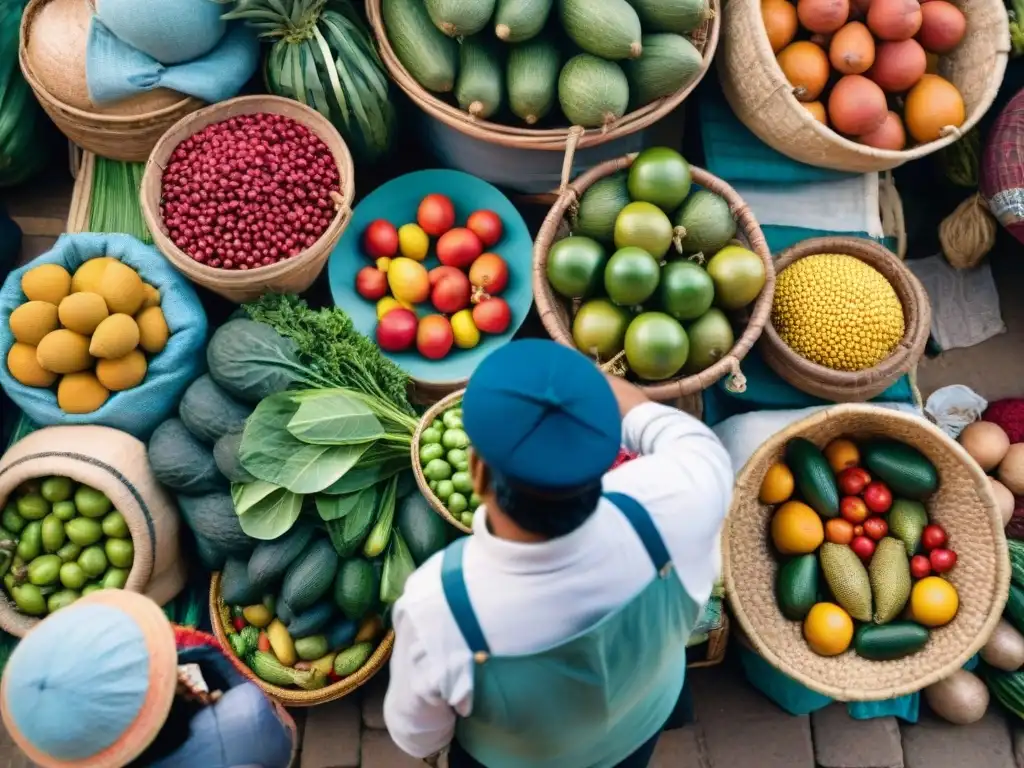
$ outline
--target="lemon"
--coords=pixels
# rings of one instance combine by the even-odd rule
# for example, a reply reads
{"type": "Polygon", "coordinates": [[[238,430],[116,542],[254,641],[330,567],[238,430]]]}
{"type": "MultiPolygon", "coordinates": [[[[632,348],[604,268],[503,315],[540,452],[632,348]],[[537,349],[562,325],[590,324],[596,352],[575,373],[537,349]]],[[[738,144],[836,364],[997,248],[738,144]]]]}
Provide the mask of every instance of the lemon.
{"type": "Polygon", "coordinates": [[[910,598],[910,608],[913,619],[926,627],[934,628],[943,626],[951,621],[956,615],[959,605],[958,591],[948,581],[936,576],[931,576],[920,580],[913,586],[910,598]]]}
{"type": "Polygon", "coordinates": [[[462,349],[469,349],[474,347],[480,342],[480,333],[475,324],[472,317],[472,310],[465,309],[455,313],[450,320],[453,332],[455,345],[462,349]]]}
{"type": "Polygon", "coordinates": [[[413,223],[408,223],[398,229],[399,249],[402,255],[417,261],[422,261],[426,258],[429,248],[429,236],[421,227],[413,223]]]}
{"type": "Polygon", "coordinates": [[[770,467],[762,482],[759,494],[760,502],[767,504],[779,504],[788,500],[794,491],[794,478],[788,467],[778,462],[770,467]]]}
{"type": "Polygon", "coordinates": [[[812,607],[804,622],[804,637],[812,651],[822,656],[836,656],[846,651],[852,640],[854,629],[853,621],[847,612],[837,605],[830,603],[818,603],[812,607]]]}
{"type": "Polygon", "coordinates": [[[781,554],[786,555],[808,554],[815,551],[824,541],[824,528],[820,517],[810,506],[798,501],[790,501],[778,508],[771,521],[771,534],[773,542],[781,554]]]}

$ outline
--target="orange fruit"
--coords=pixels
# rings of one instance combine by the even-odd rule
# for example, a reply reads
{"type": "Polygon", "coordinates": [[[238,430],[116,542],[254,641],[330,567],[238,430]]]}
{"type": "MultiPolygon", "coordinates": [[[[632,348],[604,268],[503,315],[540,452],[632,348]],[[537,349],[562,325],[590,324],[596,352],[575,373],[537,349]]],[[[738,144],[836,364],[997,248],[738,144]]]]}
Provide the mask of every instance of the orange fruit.
{"type": "Polygon", "coordinates": [[[830,73],[830,63],[824,50],[810,41],[796,41],[777,54],[777,61],[784,75],[793,88],[793,94],[799,101],[806,102],[816,101],[824,89],[830,73]]]}
{"type": "Polygon", "coordinates": [[[959,605],[959,598],[956,589],[946,580],[936,576],[931,576],[920,580],[912,588],[910,599],[910,611],[914,620],[927,627],[933,628],[943,626],[951,621],[956,615],[959,605]]]}
{"type": "Polygon", "coordinates": [[[822,656],[836,656],[846,651],[852,640],[854,629],[853,621],[847,612],[837,605],[830,603],[818,603],[813,606],[805,619],[803,630],[805,639],[812,651],[822,656]]]}
{"type": "Polygon", "coordinates": [[[934,141],[945,135],[949,129],[961,127],[966,118],[965,105],[962,96],[954,84],[937,75],[925,74],[909,92],[906,96],[904,114],[907,131],[917,143],[924,143],[934,141]]]}
{"type": "Polygon", "coordinates": [[[759,495],[759,500],[766,504],[777,504],[787,501],[794,491],[794,478],[792,473],[786,465],[777,462],[769,468],[761,484],[759,495]]]}
{"type": "Polygon", "coordinates": [[[804,108],[819,122],[827,126],[828,124],[826,110],[824,104],[820,101],[804,102],[803,104],[804,108]]]}
{"type": "Polygon", "coordinates": [[[797,11],[795,6],[787,0],[761,0],[761,10],[762,18],[773,52],[777,53],[791,43],[796,34],[798,26],[797,11]]]}
{"type": "Polygon", "coordinates": [[[810,506],[798,501],[789,501],[777,509],[771,521],[771,532],[772,540],[779,552],[784,555],[808,554],[815,551],[824,540],[824,528],[820,517],[810,506]]]}
{"type": "Polygon", "coordinates": [[[838,544],[849,544],[852,540],[854,536],[854,525],[850,522],[841,518],[835,518],[827,521],[825,525],[825,539],[830,542],[838,544]]]}
{"type": "Polygon", "coordinates": [[[839,438],[828,443],[823,452],[833,471],[838,474],[845,469],[859,465],[860,457],[858,448],[853,442],[847,439],[839,438]]]}

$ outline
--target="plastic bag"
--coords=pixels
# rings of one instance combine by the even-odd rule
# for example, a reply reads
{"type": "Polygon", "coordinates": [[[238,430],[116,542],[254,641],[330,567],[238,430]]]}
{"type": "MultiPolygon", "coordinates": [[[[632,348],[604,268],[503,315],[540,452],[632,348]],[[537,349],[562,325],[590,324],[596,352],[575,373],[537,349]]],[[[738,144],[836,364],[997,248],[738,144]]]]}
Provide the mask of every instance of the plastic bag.
{"type": "Polygon", "coordinates": [[[26,300],[21,288],[21,278],[29,270],[43,264],[59,264],[72,273],[86,260],[104,255],[119,260],[136,270],[144,281],[160,290],[162,308],[171,335],[164,350],[148,360],[148,368],[144,381],[137,387],[112,394],[98,410],[84,414],[69,414],[59,409],[54,390],[28,387],[19,383],[10,375],[6,364],[0,365],[0,386],[33,422],[40,426],[82,424],[96,424],[112,427],[144,439],[175,409],[184,391],[205,367],[204,347],[207,333],[207,318],[198,297],[189,282],[155,249],[126,234],[63,234],[52,249],[9,275],[0,290],[0,353],[4,361],[14,341],[9,325],[10,314],[26,300]]]}
{"type": "Polygon", "coordinates": [[[121,40],[163,64],[174,64],[193,60],[208,53],[216,47],[225,33],[225,22],[220,18],[224,10],[222,4],[208,0],[95,0],[96,18],[121,40]]]}
{"type": "Polygon", "coordinates": [[[956,439],[967,425],[980,419],[988,404],[986,400],[965,385],[949,385],[933,392],[925,404],[925,412],[934,423],[951,438],[956,439]]]}

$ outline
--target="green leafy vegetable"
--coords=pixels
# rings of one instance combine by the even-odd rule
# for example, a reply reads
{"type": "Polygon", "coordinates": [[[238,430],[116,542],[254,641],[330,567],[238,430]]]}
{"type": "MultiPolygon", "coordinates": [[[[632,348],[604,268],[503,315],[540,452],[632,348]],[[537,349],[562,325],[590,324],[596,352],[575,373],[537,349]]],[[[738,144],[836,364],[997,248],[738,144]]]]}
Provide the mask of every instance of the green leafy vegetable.
{"type": "Polygon", "coordinates": [[[386,435],[383,426],[370,408],[362,402],[339,392],[328,391],[324,395],[302,401],[287,426],[288,432],[302,442],[313,444],[336,445],[355,445],[375,440],[386,435]]]}
{"type": "Polygon", "coordinates": [[[416,568],[412,555],[397,528],[392,531],[387,553],[384,560],[381,578],[380,595],[381,603],[392,604],[401,596],[406,581],[416,568]]]}
{"type": "Polygon", "coordinates": [[[369,558],[375,558],[384,552],[389,540],[393,525],[396,503],[396,492],[398,477],[393,477],[387,482],[375,523],[366,540],[363,550],[364,555],[369,558]]]}
{"type": "Polygon", "coordinates": [[[357,501],[353,507],[344,517],[326,522],[326,527],[333,546],[340,557],[348,557],[355,553],[366,537],[376,518],[378,494],[376,485],[359,492],[357,501]]]}
{"type": "Polygon", "coordinates": [[[283,337],[268,326],[245,319],[234,319],[221,326],[213,335],[207,347],[207,360],[211,378],[230,394],[245,402],[256,403],[268,396],[286,390],[292,385],[306,381],[295,343],[283,337]]]}
{"type": "Polygon", "coordinates": [[[302,496],[272,484],[257,480],[251,483],[232,485],[232,498],[242,529],[247,535],[260,540],[272,540],[278,538],[290,530],[300,515],[302,507],[302,496]]]}

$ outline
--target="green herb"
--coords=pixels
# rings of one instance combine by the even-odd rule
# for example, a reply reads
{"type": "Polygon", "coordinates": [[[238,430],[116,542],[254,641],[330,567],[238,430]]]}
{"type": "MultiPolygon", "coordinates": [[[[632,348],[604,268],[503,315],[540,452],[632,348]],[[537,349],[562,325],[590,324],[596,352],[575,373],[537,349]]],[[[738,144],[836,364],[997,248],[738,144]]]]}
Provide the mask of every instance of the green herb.
{"type": "Polygon", "coordinates": [[[406,581],[416,568],[411,553],[399,532],[397,528],[392,530],[390,541],[383,565],[380,589],[380,599],[382,603],[393,604],[401,595],[406,581]]]}
{"type": "Polygon", "coordinates": [[[145,167],[144,163],[122,162],[96,156],[90,201],[89,232],[127,233],[146,243],[153,244],[152,236],[144,220],[139,202],[140,187],[145,167]]]}

